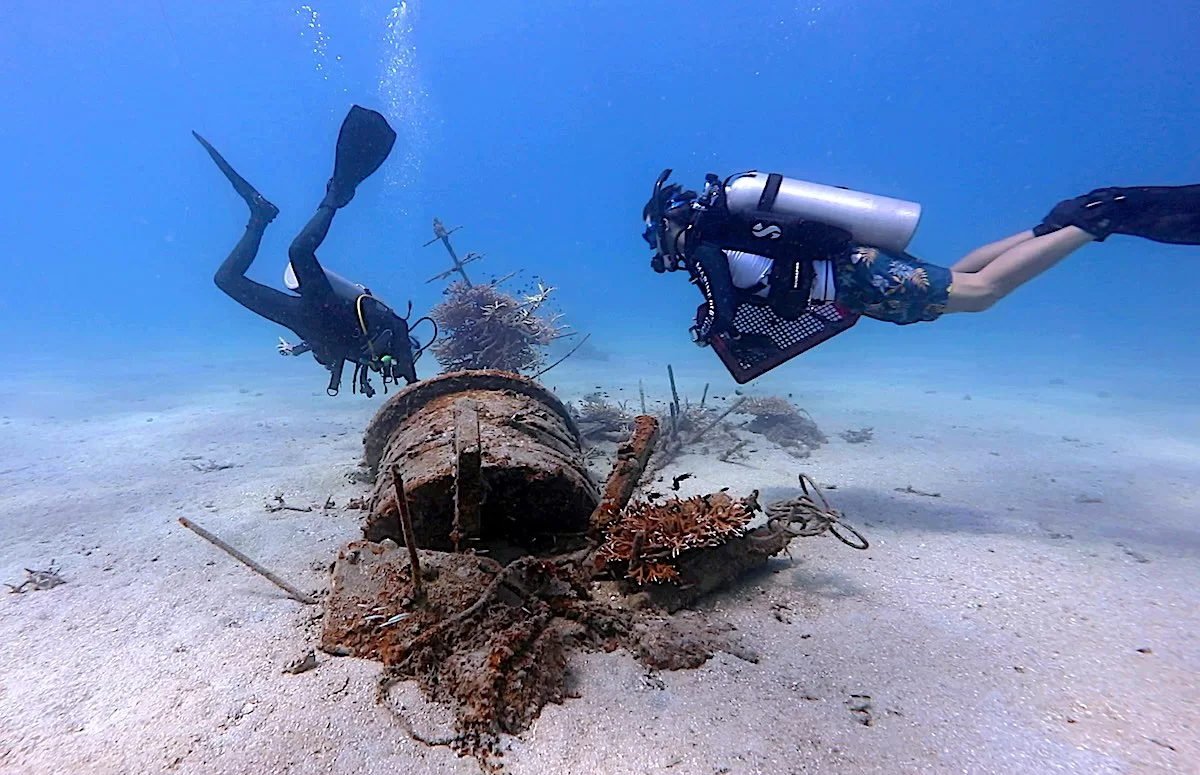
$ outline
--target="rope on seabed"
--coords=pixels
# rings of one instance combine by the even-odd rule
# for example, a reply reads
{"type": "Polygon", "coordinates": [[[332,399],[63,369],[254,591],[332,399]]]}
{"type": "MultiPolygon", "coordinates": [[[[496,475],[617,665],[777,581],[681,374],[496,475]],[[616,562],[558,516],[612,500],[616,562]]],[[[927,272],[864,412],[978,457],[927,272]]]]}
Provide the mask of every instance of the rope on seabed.
{"type": "Polygon", "coordinates": [[[798,476],[804,494],[791,499],[777,502],[766,507],[767,525],[771,530],[771,534],[758,540],[769,540],[786,531],[792,537],[808,537],[821,535],[827,532],[846,545],[859,550],[866,550],[869,546],[867,539],[853,527],[843,521],[841,512],[831,506],[822,491],[810,477],[802,473],[798,476]],[[814,493],[819,500],[819,505],[813,498],[814,493]]]}

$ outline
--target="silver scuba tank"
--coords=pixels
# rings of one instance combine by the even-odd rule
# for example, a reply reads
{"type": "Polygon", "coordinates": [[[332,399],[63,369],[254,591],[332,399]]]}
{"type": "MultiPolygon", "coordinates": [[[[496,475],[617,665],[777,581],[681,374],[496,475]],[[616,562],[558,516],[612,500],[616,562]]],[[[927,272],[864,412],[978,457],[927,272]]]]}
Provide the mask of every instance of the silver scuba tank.
{"type": "Polygon", "coordinates": [[[808,219],[844,229],[860,244],[898,253],[903,252],[911,241],[919,223],[922,209],[920,204],[902,200],[753,171],[732,176],[725,184],[726,203],[731,214],[738,215],[767,211],[808,219]],[[777,182],[772,186],[770,178],[776,178],[777,182]]]}
{"type": "MultiPolygon", "coordinates": [[[[368,292],[366,288],[339,275],[328,268],[322,267],[335,295],[339,297],[353,302],[361,295],[368,292]]],[[[298,291],[300,285],[290,261],[286,266],[284,274],[284,284],[289,290],[298,291]]]]}

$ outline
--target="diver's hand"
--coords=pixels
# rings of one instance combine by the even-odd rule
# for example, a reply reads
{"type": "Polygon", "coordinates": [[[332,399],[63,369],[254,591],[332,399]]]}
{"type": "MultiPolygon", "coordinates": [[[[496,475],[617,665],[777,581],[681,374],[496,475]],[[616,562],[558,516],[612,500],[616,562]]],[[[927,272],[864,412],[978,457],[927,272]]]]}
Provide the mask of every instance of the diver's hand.
{"type": "Polygon", "coordinates": [[[285,356],[295,356],[295,346],[289,343],[280,336],[277,348],[280,355],[285,356]]]}

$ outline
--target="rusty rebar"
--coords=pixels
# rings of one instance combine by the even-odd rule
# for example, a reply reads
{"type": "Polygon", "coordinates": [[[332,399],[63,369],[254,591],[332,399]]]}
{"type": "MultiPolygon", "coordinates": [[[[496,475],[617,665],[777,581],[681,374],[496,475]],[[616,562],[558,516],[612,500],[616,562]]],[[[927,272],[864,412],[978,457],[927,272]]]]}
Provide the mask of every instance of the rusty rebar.
{"type": "Polygon", "coordinates": [[[281,579],[268,569],[207,530],[183,517],[177,518],[181,524],[241,562],[252,570],[261,575],[286,592],[288,596],[306,605],[314,605],[317,601],[281,579]]]}
{"type": "Polygon", "coordinates": [[[391,470],[402,534],[409,553],[411,580],[414,598],[421,594],[421,582],[419,561],[409,507],[399,466],[394,464],[391,470]]]}
{"type": "Polygon", "coordinates": [[[631,498],[659,438],[659,425],[657,419],[648,415],[642,415],[635,418],[633,431],[628,441],[618,447],[618,454],[601,500],[591,516],[589,530],[592,540],[597,543],[603,540],[604,532],[611,523],[616,520],[631,498]]]}

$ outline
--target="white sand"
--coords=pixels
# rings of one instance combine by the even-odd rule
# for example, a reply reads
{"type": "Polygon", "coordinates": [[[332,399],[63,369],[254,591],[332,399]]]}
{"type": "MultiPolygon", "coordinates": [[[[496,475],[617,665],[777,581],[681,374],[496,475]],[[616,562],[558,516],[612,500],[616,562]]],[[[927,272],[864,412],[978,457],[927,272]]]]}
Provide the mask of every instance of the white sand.
{"type": "MultiPolygon", "coordinates": [[[[752,390],[791,392],[831,436],[830,443],[802,464],[761,443],[751,467],[686,457],[676,469],[695,473],[682,492],[762,489],[764,502],[793,495],[799,469],[838,488],[827,494],[872,541],[870,551],[856,552],[827,537],[793,542],[793,557],[702,606],[707,617],[734,625],[761,657],[757,665],[721,654],[698,670],[647,674],[627,654],[584,655],[574,664],[574,699],[549,707],[505,757],[513,773],[1200,773],[1200,570],[1196,506],[1200,499],[1200,407],[1158,406],[1127,397],[1137,386],[1050,384],[1047,378],[928,374],[879,363],[875,371],[822,383],[820,370],[785,367],[752,390]],[[872,425],[873,441],[848,445],[836,432],[872,425]],[[907,486],[941,495],[936,498],[896,492],[907,486]]],[[[325,773],[476,772],[474,762],[412,742],[374,697],[377,663],[324,656],[317,670],[294,676],[280,670],[315,642],[318,609],[300,605],[178,524],[178,516],[191,517],[305,589],[318,590],[338,546],[357,537],[360,513],[339,508],[365,488],[345,479],[359,461],[362,430],[383,397],[326,399],[315,365],[263,382],[263,362],[239,367],[239,375],[210,371],[186,385],[165,369],[128,383],[102,377],[85,389],[19,381],[0,384],[0,579],[14,584],[56,558],[68,583],[53,589],[0,597],[0,773],[325,773]],[[295,505],[336,500],[337,510],[267,513],[263,504],[278,492],[295,505]],[[204,473],[192,468],[207,461],[236,467],[204,473]]],[[[578,361],[546,377],[568,399],[598,384],[636,404],[636,378],[616,384],[614,374],[641,364],[578,361]]],[[[706,354],[677,368],[681,388],[695,396],[706,379],[724,396],[732,386],[706,354]]],[[[419,724],[439,715],[410,690],[404,692],[419,724]]],[[[644,366],[652,401],[664,398],[665,378],[644,366]]]]}

